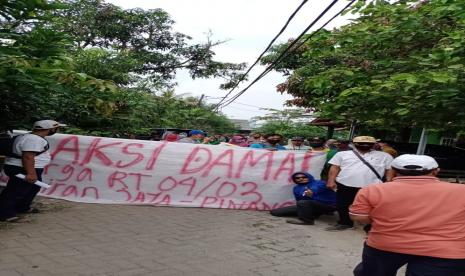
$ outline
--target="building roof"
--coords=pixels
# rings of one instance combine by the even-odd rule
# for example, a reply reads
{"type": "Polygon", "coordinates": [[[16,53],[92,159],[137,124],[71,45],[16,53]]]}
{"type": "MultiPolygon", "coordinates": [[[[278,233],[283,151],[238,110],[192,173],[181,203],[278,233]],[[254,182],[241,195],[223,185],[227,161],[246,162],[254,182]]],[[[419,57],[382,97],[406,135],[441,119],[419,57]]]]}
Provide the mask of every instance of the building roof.
{"type": "Polygon", "coordinates": [[[336,122],[330,119],[322,118],[316,118],[309,123],[310,125],[319,126],[326,126],[341,127],[345,127],[346,125],[345,123],[341,122],[336,122]]]}
{"type": "Polygon", "coordinates": [[[250,130],[252,129],[248,120],[242,119],[230,119],[231,121],[235,126],[238,130],[250,130]]]}

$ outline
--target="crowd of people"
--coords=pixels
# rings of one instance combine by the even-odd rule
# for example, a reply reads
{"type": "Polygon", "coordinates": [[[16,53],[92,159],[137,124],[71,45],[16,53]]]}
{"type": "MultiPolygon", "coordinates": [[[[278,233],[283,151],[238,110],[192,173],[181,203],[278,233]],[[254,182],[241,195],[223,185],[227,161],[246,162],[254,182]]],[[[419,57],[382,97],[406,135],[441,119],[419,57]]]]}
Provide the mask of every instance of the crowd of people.
{"type": "MultiPolygon", "coordinates": [[[[343,231],[354,228],[354,221],[365,225],[364,229],[368,235],[364,245],[362,261],[354,270],[355,276],[395,276],[400,267],[407,264],[407,276],[464,276],[465,267],[465,185],[444,182],[436,177],[439,171],[438,163],[431,156],[406,154],[398,156],[394,149],[370,136],[356,136],[352,141],[315,138],[292,137],[287,145],[283,145],[283,136],[278,134],[261,135],[257,133],[246,136],[241,134],[229,135],[213,135],[208,138],[202,130],[192,130],[188,133],[166,133],[162,139],[171,142],[232,146],[275,151],[285,150],[306,152],[311,151],[325,152],[327,156],[326,177],[315,176],[303,171],[294,173],[291,178],[294,183],[293,192],[295,199],[295,205],[272,210],[271,215],[282,217],[296,217],[285,220],[289,223],[300,225],[313,225],[320,216],[338,213],[338,223],[327,228],[328,231],[343,231]]],[[[7,185],[0,195],[0,221],[13,222],[19,219],[18,214],[39,212],[30,205],[40,188],[33,184],[40,179],[44,168],[50,161],[49,146],[45,137],[55,134],[62,125],[52,120],[45,120],[34,123],[32,132],[17,137],[12,144],[12,154],[6,158],[4,170],[9,177],[7,185]],[[24,180],[15,176],[19,174],[24,174],[24,180]]]]}
{"type": "MultiPolygon", "coordinates": [[[[338,151],[344,151],[349,149],[350,141],[344,139],[340,140],[330,139],[327,140],[322,137],[311,137],[307,138],[295,136],[285,141],[285,137],[280,134],[272,133],[268,134],[252,133],[250,135],[240,134],[215,134],[208,137],[205,132],[198,130],[192,130],[187,133],[183,132],[178,133],[170,131],[166,132],[162,135],[161,140],[171,142],[185,143],[202,144],[230,146],[248,147],[256,149],[264,149],[272,151],[279,150],[290,150],[303,152],[312,151],[322,151],[328,153],[328,160],[332,158],[338,151]]],[[[397,151],[384,142],[376,141],[374,149],[388,153],[393,157],[397,157],[397,151]]]]}
{"type": "Polygon", "coordinates": [[[325,229],[328,231],[342,231],[354,228],[354,221],[363,224],[367,237],[363,247],[362,261],[354,270],[354,276],[396,276],[400,267],[407,265],[406,276],[465,276],[465,185],[444,182],[437,178],[440,166],[431,156],[406,154],[393,158],[398,153],[386,144],[379,144],[375,138],[368,136],[359,136],[354,138],[347,149],[341,148],[333,155],[328,158],[329,172],[326,181],[317,180],[311,175],[305,172],[297,172],[292,175],[294,196],[296,201],[295,205],[272,210],[271,215],[283,217],[296,217],[296,219],[286,219],[288,223],[302,225],[314,225],[316,219],[323,215],[338,213],[338,223],[325,229]]]}

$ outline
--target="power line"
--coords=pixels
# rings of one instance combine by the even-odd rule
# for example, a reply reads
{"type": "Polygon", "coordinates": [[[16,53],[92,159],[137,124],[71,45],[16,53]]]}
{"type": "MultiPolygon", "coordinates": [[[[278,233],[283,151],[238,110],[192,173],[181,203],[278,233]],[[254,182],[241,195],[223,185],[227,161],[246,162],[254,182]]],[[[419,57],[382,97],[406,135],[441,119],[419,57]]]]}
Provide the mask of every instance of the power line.
{"type": "Polygon", "coordinates": [[[272,45],[276,40],[284,31],[287,27],[291,21],[301,8],[305,5],[308,0],[304,0],[298,7],[291,15],[285,24],[278,33],[271,41],[266,48],[249,68],[240,78],[226,95],[221,99],[219,103],[217,103],[214,109],[216,110],[221,104],[238,86],[245,78],[250,71],[251,71],[254,66],[258,64],[265,53],[270,49],[272,45]]]}
{"type": "Polygon", "coordinates": [[[258,113],[262,113],[260,114],[267,112],[266,110],[253,110],[240,108],[231,106],[228,106],[228,108],[230,108],[238,110],[251,112],[258,113]]]}
{"type": "MultiPolygon", "coordinates": [[[[262,109],[275,109],[275,108],[259,106],[247,104],[239,102],[238,103],[237,101],[233,103],[236,104],[252,107],[262,109]]],[[[203,98],[208,99],[206,98],[211,99],[221,99],[225,97],[218,97],[206,96],[203,98]]]]}
{"type": "Polygon", "coordinates": [[[236,102],[233,103],[236,104],[247,106],[252,107],[253,107],[261,109],[274,109],[269,107],[264,107],[253,105],[241,103],[236,101],[236,102]]]}
{"type": "MultiPolygon", "coordinates": [[[[238,93],[234,97],[221,106],[223,107],[227,106],[244,93],[253,85],[261,79],[267,74],[272,71],[274,67],[292,48],[307,32],[310,29],[333,7],[339,0],[333,0],[302,32],[296,39],[289,44],[286,48],[268,67],[253,81],[245,88],[238,93]]],[[[323,28],[322,27],[317,30],[314,34],[323,28]]]]}
{"type": "MultiPolygon", "coordinates": [[[[335,0],[306,28],[301,34],[301,35],[290,44],[288,46],[278,57],[278,58],[269,65],[256,79],[232,98],[222,105],[221,108],[225,107],[233,102],[250,88],[254,84],[270,72],[271,72],[275,65],[285,56],[289,53],[289,51],[318,20],[339,0],[335,0]]],[[[330,19],[327,22],[301,42],[295,49],[297,49],[300,47],[312,37],[322,29],[343,12],[353,4],[357,0],[353,0],[347,4],[344,8],[330,19]]]]}

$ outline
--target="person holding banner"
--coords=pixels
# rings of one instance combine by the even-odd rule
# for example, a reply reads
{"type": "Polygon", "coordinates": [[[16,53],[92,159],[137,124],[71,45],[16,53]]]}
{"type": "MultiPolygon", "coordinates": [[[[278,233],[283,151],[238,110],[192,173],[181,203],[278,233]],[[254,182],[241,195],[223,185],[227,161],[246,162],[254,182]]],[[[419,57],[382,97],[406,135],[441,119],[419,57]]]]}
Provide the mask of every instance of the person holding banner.
{"type": "Polygon", "coordinates": [[[32,132],[22,135],[15,139],[13,146],[13,152],[17,157],[7,157],[5,161],[4,172],[9,178],[7,185],[0,195],[0,221],[13,222],[18,220],[17,213],[38,213],[37,209],[31,207],[32,201],[40,190],[40,186],[34,184],[37,180],[41,181],[42,173],[45,166],[51,161],[51,157],[48,151],[49,145],[45,137],[55,134],[58,131],[59,127],[64,125],[52,120],[42,120],[34,123],[32,132]],[[24,180],[16,176],[19,174],[25,175],[24,180]]]}
{"type": "Polygon", "coordinates": [[[270,151],[285,150],[286,150],[286,148],[280,144],[282,142],[283,136],[279,134],[268,134],[264,136],[264,137],[266,141],[262,143],[256,143],[252,144],[249,146],[250,148],[261,149],[265,149],[270,151]]]}
{"type": "Polygon", "coordinates": [[[178,134],[174,133],[168,133],[164,136],[164,140],[168,142],[174,142],[178,141],[179,137],[178,134]]]}
{"type": "Polygon", "coordinates": [[[292,150],[296,151],[305,152],[309,150],[311,148],[308,146],[304,145],[304,138],[302,137],[293,137],[290,144],[286,146],[287,151],[288,150],[292,150]]]}
{"type": "Polygon", "coordinates": [[[247,147],[249,146],[248,142],[246,137],[240,134],[236,134],[232,136],[228,143],[222,143],[222,145],[232,146],[247,147]]]}
{"type": "Polygon", "coordinates": [[[310,137],[312,138],[308,138],[310,148],[309,151],[312,152],[329,152],[330,149],[329,148],[325,146],[325,139],[321,137],[310,137]]]}
{"type": "Polygon", "coordinates": [[[271,215],[280,217],[293,216],[297,216],[299,219],[289,219],[285,221],[288,223],[302,225],[313,225],[315,219],[324,214],[329,214],[336,211],[336,193],[332,190],[327,188],[325,182],[313,179],[315,178],[311,174],[303,172],[297,172],[292,175],[292,179],[296,185],[293,189],[294,196],[296,200],[296,205],[279,208],[270,211],[271,215]]]}
{"type": "Polygon", "coordinates": [[[177,142],[182,143],[186,143],[199,144],[203,143],[203,141],[205,137],[206,136],[204,132],[200,130],[192,130],[188,132],[188,137],[183,138],[177,141],[177,142]]]}
{"type": "Polygon", "coordinates": [[[262,135],[261,133],[253,133],[248,137],[248,141],[249,145],[252,144],[258,144],[263,142],[262,135]]]}

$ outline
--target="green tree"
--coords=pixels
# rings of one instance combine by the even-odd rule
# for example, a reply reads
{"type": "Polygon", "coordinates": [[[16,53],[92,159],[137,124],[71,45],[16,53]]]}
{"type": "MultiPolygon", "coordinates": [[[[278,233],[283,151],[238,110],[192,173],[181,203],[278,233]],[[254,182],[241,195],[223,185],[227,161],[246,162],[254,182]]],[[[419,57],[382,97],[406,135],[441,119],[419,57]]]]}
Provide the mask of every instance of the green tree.
{"type": "MultiPolygon", "coordinates": [[[[264,123],[254,131],[266,134],[276,133],[280,134],[289,139],[296,136],[307,138],[316,137],[325,137],[327,130],[317,126],[313,126],[309,124],[313,117],[309,114],[307,110],[299,108],[300,109],[288,109],[282,110],[268,109],[269,113],[264,116],[256,117],[253,119],[264,123]]],[[[347,138],[347,134],[346,131],[340,131],[335,133],[335,138],[347,138]]]]}
{"type": "Polygon", "coordinates": [[[54,27],[72,36],[76,46],[77,63],[79,70],[99,78],[113,80],[115,83],[125,85],[139,81],[143,79],[151,82],[152,87],[159,89],[172,86],[176,72],[182,69],[187,70],[192,78],[220,77],[225,79],[224,89],[229,87],[242,75],[238,72],[244,69],[245,64],[239,64],[219,62],[214,60],[213,47],[221,43],[208,40],[202,44],[188,44],[191,37],[173,30],[172,26],[174,22],[164,10],[160,9],[145,10],[141,9],[130,9],[126,10],[100,0],[68,0],[69,9],[55,11],[56,18],[53,22],[54,27]]]}
{"type": "Polygon", "coordinates": [[[305,139],[313,137],[326,137],[326,130],[318,127],[309,125],[304,123],[295,123],[289,124],[282,122],[277,122],[269,121],[271,122],[266,122],[261,126],[254,131],[266,134],[277,133],[282,135],[286,138],[289,139],[297,136],[305,138],[305,139]]]}
{"type": "Polygon", "coordinates": [[[171,127],[191,129],[201,129],[211,133],[223,133],[231,130],[235,127],[224,115],[214,113],[211,106],[198,105],[200,99],[193,97],[185,99],[174,94],[174,91],[170,90],[164,92],[159,95],[136,89],[121,89],[114,99],[117,109],[111,116],[107,117],[94,116],[78,123],[79,129],[73,129],[70,131],[102,136],[107,136],[124,135],[129,133],[146,135],[151,133],[154,128],[161,127],[171,127]]]}
{"type": "MultiPolygon", "coordinates": [[[[288,104],[314,108],[321,116],[347,122],[358,121],[367,125],[385,129],[416,126],[425,126],[440,129],[463,126],[465,121],[465,95],[463,89],[465,82],[465,6],[461,0],[403,1],[389,2],[376,0],[368,4],[364,1],[359,1],[352,11],[359,13],[359,17],[349,24],[333,31],[321,31],[301,47],[294,50],[288,58],[277,66],[277,70],[288,75],[287,81],[278,87],[280,92],[286,92],[296,97],[288,104]]],[[[262,62],[269,63],[277,54],[281,53],[286,45],[278,45],[262,62]]]]}
{"type": "MultiPolygon", "coordinates": [[[[75,2],[65,6],[60,1],[30,0],[8,1],[0,7],[0,118],[0,128],[27,128],[36,119],[50,117],[72,125],[67,131],[107,136],[128,133],[149,133],[154,127],[176,126],[190,128],[196,127],[211,131],[220,131],[233,127],[228,119],[211,111],[211,107],[192,104],[199,99],[180,99],[171,91],[160,93],[158,88],[163,86],[153,80],[144,80],[147,71],[137,71],[138,66],[162,66],[161,63],[152,62],[147,56],[169,59],[169,54],[174,55],[173,51],[189,51],[184,36],[171,31],[171,23],[167,14],[160,10],[153,13],[146,13],[140,10],[134,11],[124,11],[114,6],[95,1],[81,1],[82,4],[96,4],[110,7],[109,16],[113,25],[107,22],[101,26],[90,24],[83,34],[93,36],[86,46],[78,33],[67,32],[57,27],[66,26],[65,21],[74,22],[75,18],[58,18],[57,16],[73,11],[75,2]],[[147,34],[133,29],[142,29],[143,19],[152,22],[157,38],[143,43],[148,43],[139,49],[135,39],[138,35],[142,42],[147,34]],[[114,17],[129,21],[117,28],[117,34],[109,34],[111,27],[118,25],[114,17]],[[126,30],[131,42],[121,43],[122,35],[126,30]],[[149,15],[154,17],[154,21],[150,21],[149,15]]],[[[226,73],[226,65],[210,66],[216,63],[211,59],[213,53],[210,48],[208,62],[200,59],[197,69],[193,59],[189,61],[191,70],[204,70],[193,77],[226,73]]],[[[164,81],[168,81],[174,73],[172,69],[167,75],[157,74],[164,81]]],[[[172,56],[172,60],[179,60],[181,56],[172,56]]],[[[233,71],[239,66],[233,65],[233,71]]]]}
{"type": "Polygon", "coordinates": [[[108,114],[112,104],[111,101],[96,100],[99,96],[108,97],[116,87],[112,83],[96,79],[81,73],[74,71],[67,51],[72,44],[66,35],[44,26],[42,22],[51,19],[43,15],[44,11],[64,7],[60,4],[37,0],[20,0],[18,1],[11,1],[0,7],[0,115],[2,119],[0,124],[1,128],[24,127],[29,127],[31,122],[37,118],[52,117],[72,122],[74,116],[79,115],[79,111],[69,108],[85,105],[87,113],[102,114],[108,114]],[[66,100],[71,103],[66,105],[66,100]]]}

